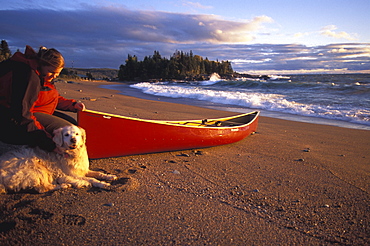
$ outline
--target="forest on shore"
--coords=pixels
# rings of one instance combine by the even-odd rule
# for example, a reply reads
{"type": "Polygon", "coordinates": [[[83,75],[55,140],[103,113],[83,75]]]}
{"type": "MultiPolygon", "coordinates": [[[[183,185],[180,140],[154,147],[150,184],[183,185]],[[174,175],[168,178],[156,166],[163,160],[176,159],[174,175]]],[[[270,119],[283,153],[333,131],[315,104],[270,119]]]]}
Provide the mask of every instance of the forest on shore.
{"type": "Polygon", "coordinates": [[[118,76],[119,80],[126,81],[153,80],[161,81],[162,80],[203,80],[211,74],[216,73],[222,76],[226,75],[230,75],[234,73],[230,61],[211,61],[198,55],[194,55],[192,51],[188,53],[181,51],[176,51],[169,59],[160,55],[159,51],[154,51],[153,56],[145,56],[143,60],[139,61],[137,57],[129,54],[124,64],[121,65],[119,69],[118,76]]]}

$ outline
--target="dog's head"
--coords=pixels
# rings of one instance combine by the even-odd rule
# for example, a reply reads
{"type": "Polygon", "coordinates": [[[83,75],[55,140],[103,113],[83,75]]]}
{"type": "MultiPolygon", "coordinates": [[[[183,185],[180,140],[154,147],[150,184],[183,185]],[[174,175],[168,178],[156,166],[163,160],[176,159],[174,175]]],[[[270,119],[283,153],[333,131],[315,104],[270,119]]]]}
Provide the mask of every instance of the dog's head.
{"type": "Polygon", "coordinates": [[[57,146],[67,150],[68,149],[77,149],[83,147],[85,144],[85,131],[83,128],[73,125],[69,125],[71,126],[67,126],[54,130],[53,134],[54,134],[53,140],[56,144],[57,146]]]}

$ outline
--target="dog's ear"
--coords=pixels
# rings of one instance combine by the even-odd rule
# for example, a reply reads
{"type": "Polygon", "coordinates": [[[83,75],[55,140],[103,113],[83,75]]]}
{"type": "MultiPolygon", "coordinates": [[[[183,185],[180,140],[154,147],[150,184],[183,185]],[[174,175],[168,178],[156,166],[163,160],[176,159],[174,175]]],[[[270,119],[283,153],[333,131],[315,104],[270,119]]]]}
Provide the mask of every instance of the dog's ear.
{"type": "Polygon", "coordinates": [[[63,143],[62,128],[57,128],[59,129],[54,130],[53,135],[54,133],[53,140],[56,144],[57,146],[61,147],[63,143]]]}
{"type": "Polygon", "coordinates": [[[84,143],[86,142],[86,132],[82,127],[78,126],[78,128],[79,128],[81,132],[83,144],[84,143]]]}

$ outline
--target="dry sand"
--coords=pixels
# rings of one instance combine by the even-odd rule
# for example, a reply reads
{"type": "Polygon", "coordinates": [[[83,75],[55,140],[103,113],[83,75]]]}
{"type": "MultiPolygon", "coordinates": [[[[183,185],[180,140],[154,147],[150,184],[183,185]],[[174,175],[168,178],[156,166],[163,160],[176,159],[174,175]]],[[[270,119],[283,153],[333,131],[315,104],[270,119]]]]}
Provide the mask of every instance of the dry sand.
{"type": "MultiPolygon", "coordinates": [[[[119,179],[108,189],[70,189],[41,194],[24,193],[0,195],[0,245],[333,245],[370,245],[369,215],[370,165],[370,131],[304,123],[261,117],[257,134],[234,144],[210,148],[92,160],[90,167],[118,175],[119,179]]],[[[210,118],[233,115],[233,113],[157,101],[150,101],[119,95],[116,91],[97,88],[102,82],[90,82],[66,83],[58,82],[57,86],[62,96],[82,100],[89,109],[148,119],[185,119],[210,118]]]]}

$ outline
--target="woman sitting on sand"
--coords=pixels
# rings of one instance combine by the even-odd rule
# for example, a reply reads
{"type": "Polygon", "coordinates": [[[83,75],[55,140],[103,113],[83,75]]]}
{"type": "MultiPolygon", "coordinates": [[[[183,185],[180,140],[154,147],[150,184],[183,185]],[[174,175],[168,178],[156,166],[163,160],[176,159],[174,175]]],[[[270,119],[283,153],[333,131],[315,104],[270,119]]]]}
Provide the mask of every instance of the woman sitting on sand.
{"type": "Polygon", "coordinates": [[[54,130],[61,127],[77,123],[73,118],[60,112],[55,112],[55,109],[75,112],[85,109],[85,105],[72,99],[67,99],[59,95],[52,81],[59,75],[65,65],[63,56],[55,49],[48,49],[42,46],[37,54],[30,46],[26,46],[25,53],[17,52],[9,59],[0,63],[0,141],[12,144],[19,144],[33,146],[38,146],[43,149],[49,151],[55,150],[56,146],[51,138],[54,130]]]}

